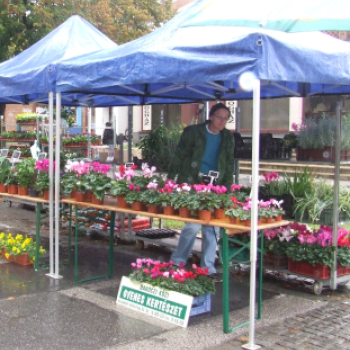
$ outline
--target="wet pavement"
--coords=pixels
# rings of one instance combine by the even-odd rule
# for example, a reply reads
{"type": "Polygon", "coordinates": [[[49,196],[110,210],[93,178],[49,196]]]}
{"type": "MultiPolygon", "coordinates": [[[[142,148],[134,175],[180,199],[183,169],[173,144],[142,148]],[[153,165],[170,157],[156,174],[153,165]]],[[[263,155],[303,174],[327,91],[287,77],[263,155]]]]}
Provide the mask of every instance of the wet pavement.
{"type": "MultiPolygon", "coordinates": [[[[67,230],[61,229],[61,257],[60,274],[64,278],[57,280],[46,277],[48,257],[41,260],[42,268],[37,272],[30,266],[20,266],[0,259],[0,337],[1,349],[119,349],[216,349],[223,350],[241,349],[243,344],[248,343],[248,326],[242,327],[228,334],[223,333],[222,308],[222,284],[217,284],[217,292],[212,298],[212,308],[210,312],[191,317],[187,328],[182,328],[115,304],[121,277],[131,273],[131,263],[139,256],[168,260],[171,252],[168,248],[152,246],[139,251],[132,243],[120,242],[114,247],[114,272],[112,278],[80,283],[74,283],[74,248],[69,249],[67,230]]],[[[326,349],[331,348],[350,349],[350,333],[348,325],[350,314],[350,294],[348,286],[340,286],[336,292],[326,288],[320,297],[312,294],[311,281],[265,271],[263,294],[262,319],[256,322],[255,344],[260,344],[263,349],[326,349]]],[[[79,279],[107,273],[108,247],[107,235],[79,236],[79,279]]],[[[234,326],[249,319],[249,267],[243,265],[241,273],[230,276],[230,325],[234,326]]],[[[14,205],[10,208],[0,202],[1,230],[13,233],[26,233],[34,236],[35,213],[33,209],[14,205]]],[[[42,244],[47,248],[48,225],[45,219],[42,223],[42,244]]]]}

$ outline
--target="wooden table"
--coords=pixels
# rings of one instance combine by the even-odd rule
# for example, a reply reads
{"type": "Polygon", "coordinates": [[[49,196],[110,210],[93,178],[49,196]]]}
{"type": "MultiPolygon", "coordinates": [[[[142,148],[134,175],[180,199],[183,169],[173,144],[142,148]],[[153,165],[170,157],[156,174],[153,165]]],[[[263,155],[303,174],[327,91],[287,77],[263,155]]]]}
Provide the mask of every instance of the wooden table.
{"type": "MultiPolygon", "coordinates": [[[[229,268],[230,260],[234,259],[234,254],[229,254],[229,242],[234,240],[234,235],[252,231],[250,227],[236,224],[231,224],[228,219],[221,220],[213,219],[208,222],[191,217],[189,218],[183,218],[177,215],[168,215],[152,213],[145,211],[136,211],[129,208],[121,208],[115,205],[109,204],[105,204],[101,205],[83,202],[77,202],[71,198],[61,199],[61,202],[75,207],[75,278],[76,282],[80,282],[103,277],[111,277],[113,272],[113,255],[114,233],[115,212],[138,215],[154,218],[173,220],[204,225],[215,226],[220,228],[220,233],[222,248],[223,282],[223,327],[225,334],[248,323],[246,322],[234,327],[230,328],[229,323],[229,268]],[[99,210],[108,210],[111,214],[110,220],[109,255],[108,271],[107,275],[98,276],[83,280],[78,280],[78,208],[93,208],[99,210]]],[[[259,306],[258,313],[258,318],[261,318],[262,283],[262,266],[263,257],[260,253],[259,267],[260,269],[258,302],[259,306]]],[[[265,229],[277,228],[288,225],[289,221],[281,221],[268,224],[258,225],[257,230],[260,232],[265,229]]],[[[242,248],[250,248],[250,241],[246,244],[242,244],[242,248]]],[[[263,242],[262,238],[260,249],[262,252],[263,242]]],[[[264,236],[261,233],[261,238],[264,236]]]]}

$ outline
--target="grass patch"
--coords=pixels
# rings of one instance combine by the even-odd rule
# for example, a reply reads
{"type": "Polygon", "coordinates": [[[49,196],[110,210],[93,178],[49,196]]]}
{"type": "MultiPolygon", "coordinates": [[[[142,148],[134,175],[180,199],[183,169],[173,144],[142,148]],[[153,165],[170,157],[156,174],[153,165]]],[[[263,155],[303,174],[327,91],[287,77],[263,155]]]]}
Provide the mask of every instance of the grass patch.
{"type": "MultiPolygon", "coordinates": [[[[176,230],[180,230],[184,227],[185,223],[181,221],[162,219],[163,227],[164,228],[176,230]]],[[[153,226],[154,228],[159,227],[159,219],[154,219],[153,222],[153,226]]]]}

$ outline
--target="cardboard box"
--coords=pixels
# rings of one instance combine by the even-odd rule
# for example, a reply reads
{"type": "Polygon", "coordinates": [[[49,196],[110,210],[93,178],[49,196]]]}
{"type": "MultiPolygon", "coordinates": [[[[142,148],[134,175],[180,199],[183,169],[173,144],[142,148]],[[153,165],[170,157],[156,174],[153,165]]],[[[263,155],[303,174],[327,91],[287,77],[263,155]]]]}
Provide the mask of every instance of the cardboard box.
{"type": "MultiPolygon", "coordinates": [[[[108,146],[93,146],[92,148],[93,152],[92,154],[94,159],[97,153],[99,157],[98,161],[101,163],[106,163],[109,151],[109,150],[108,146]]],[[[115,147],[114,152],[114,160],[111,164],[119,164],[120,162],[120,149],[115,147]]],[[[142,150],[138,149],[132,149],[132,157],[138,157],[140,160],[142,157],[142,150]]],[[[128,161],[128,150],[124,148],[123,155],[123,159],[124,163],[128,161]]]]}

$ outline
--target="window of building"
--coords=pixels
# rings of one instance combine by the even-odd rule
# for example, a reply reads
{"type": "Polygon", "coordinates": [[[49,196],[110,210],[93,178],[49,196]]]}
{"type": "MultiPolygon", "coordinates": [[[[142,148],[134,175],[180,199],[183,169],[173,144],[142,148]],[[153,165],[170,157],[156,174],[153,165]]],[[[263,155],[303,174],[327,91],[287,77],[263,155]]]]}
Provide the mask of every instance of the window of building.
{"type": "MultiPolygon", "coordinates": [[[[289,98],[282,98],[280,99],[271,99],[261,100],[261,124],[260,126],[261,130],[271,131],[278,130],[289,130],[289,98]]],[[[252,130],[252,100],[245,100],[243,101],[238,101],[238,105],[240,109],[240,130],[252,130]]]]}
{"type": "Polygon", "coordinates": [[[158,126],[163,123],[166,127],[170,128],[172,125],[181,124],[181,105],[179,104],[169,104],[165,105],[161,104],[162,105],[152,105],[152,129],[156,128],[158,126]]]}

